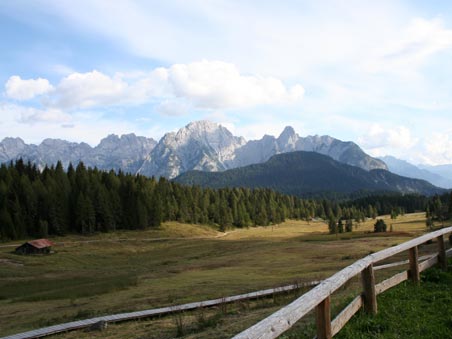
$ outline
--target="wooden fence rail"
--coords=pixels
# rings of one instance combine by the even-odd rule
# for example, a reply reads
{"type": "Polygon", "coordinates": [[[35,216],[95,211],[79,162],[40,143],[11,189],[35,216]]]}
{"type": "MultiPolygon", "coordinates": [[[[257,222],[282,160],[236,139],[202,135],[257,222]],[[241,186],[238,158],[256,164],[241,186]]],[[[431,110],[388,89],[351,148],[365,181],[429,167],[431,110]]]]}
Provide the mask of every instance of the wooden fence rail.
{"type": "Polygon", "coordinates": [[[251,327],[233,337],[233,339],[274,339],[289,329],[299,320],[311,311],[316,310],[317,339],[330,338],[338,332],[361,307],[374,315],[377,311],[377,295],[409,278],[416,283],[420,282],[419,273],[428,268],[438,264],[443,269],[447,268],[446,256],[452,256],[452,249],[445,251],[444,235],[452,233],[452,227],[448,227],[424,235],[401,244],[369,255],[359,260],[323,281],[317,286],[294,301],[251,327]],[[363,293],[356,298],[331,322],[330,300],[333,293],[358,274],[362,275],[363,293]],[[379,284],[375,284],[374,270],[395,266],[409,263],[409,270],[397,274],[379,284]],[[432,256],[418,258],[418,247],[435,238],[438,244],[438,252],[432,256]],[[409,260],[375,267],[374,264],[405,251],[409,251],[409,260]],[[427,259],[420,263],[420,259],[427,259]]]}
{"type": "Polygon", "coordinates": [[[99,322],[117,322],[159,316],[179,312],[187,311],[205,307],[209,307],[243,300],[247,300],[270,296],[306,287],[312,287],[317,285],[321,282],[316,280],[309,282],[301,282],[289,285],[242,294],[215,299],[196,302],[179,305],[175,305],[161,308],[125,313],[103,316],[60,324],[21,333],[0,338],[1,339],[22,339],[39,338],[58,333],[89,327],[99,322]]]}

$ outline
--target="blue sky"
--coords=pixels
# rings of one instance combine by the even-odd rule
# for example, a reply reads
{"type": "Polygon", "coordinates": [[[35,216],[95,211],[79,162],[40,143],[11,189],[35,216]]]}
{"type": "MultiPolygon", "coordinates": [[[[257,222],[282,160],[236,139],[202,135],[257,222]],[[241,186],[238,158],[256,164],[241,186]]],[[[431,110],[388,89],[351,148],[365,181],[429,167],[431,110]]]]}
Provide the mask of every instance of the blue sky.
{"type": "Polygon", "coordinates": [[[205,119],[216,121],[247,140],[261,138],[264,134],[277,135],[289,124],[301,135],[327,134],[340,139],[354,141],[374,156],[390,154],[415,163],[441,164],[452,163],[452,97],[452,5],[447,1],[213,1],[74,1],[0,1],[0,139],[7,136],[20,137],[30,143],[38,143],[48,137],[95,144],[108,134],[134,133],[158,139],[166,132],[178,129],[191,121],[205,119]]]}

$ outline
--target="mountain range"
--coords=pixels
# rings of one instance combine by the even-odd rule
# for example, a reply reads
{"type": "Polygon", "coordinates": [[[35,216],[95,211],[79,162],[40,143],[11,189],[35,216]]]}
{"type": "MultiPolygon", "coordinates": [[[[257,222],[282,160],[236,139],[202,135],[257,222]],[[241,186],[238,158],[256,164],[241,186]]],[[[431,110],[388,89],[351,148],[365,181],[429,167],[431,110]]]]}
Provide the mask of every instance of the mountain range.
{"type": "Polygon", "coordinates": [[[23,140],[19,138],[4,138],[0,144],[0,162],[3,163],[20,158],[36,164],[40,168],[50,165],[55,164],[60,160],[65,168],[71,163],[75,165],[82,161],[88,166],[106,170],[114,169],[132,173],[136,173],[139,169],[146,158],[157,143],[155,140],[143,137],[138,137],[133,134],[127,134],[120,137],[114,135],[110,135],[105,138],[94,148],[85,143],[75,143],[57,139],[44,139],[40,145],[25,144],[23,140]]]}
{"type": "Polygon", "coordinates": [[[332,194],[347,194],[359,192],[382,192],[415,193],[427,195],[440,194],[446,191],[439,188],[424,180],[403,177],[383,169],[374,169],[369,171],[337,161],[328,156],[313,152],[297,151],[273,156],[267,162],[219,172],[190,171],[180,175],[174,180],[180,183],[214,188],[235,187],[262,188],[270,188],[279,192],[299,196],[328,196],[332,194]]]}
{"type": "MultiPolygon", "coordinates": [[[[37,164],[40,168],[61,161],[64,167],[82,161],[88,166],[106,170],[113,170],[158,177],[162,176],[172,179],[186,172],[194,170],[209,172],[219,172],[265,162],[275,155],[298,151],[313,152],[327,156],[341,163],[357,167],[367,171],[378,169],[391,171],[399,175],[423,179],[442,187],[452,187],[452,181],[446,179],[439,174],[434,172],[435,168],[419,168],[395,158],[387,157],[380,159],[374,158],[365,153],[358,145],[350,141],[342,141],[329,136],[312,136],[300,137],[291,126],[286,127],[278,137],[266,135],[259,140],[246,141],[243,137],[234,136],[227,128],[209,121],[197,121],[189,124],[175,132],[166,133],[158,142],[150,138],[128,134],[119,136],[112,134],[101,140],[97,146],[93,147],[85,143],[76,143],[58,139],[46,139],[39,145],[27,144],[20,138],[5,138],[0,143],[0,162],[3,163],[20,158],[37,164]]],[[[443,172],[448,169],[440,168],[443,172]]]]}
{"type": "Polygon", "coordinates": [[[384,161],[368,156],[356,143],[343,141],[327,136],[314,136],[300,137],[292,127],[286,127],[279,137],[265,135],[261,140],[246,141],[243,137],[235,136],[223,126],[207,121],[197,121],[189,124],[176,132],[166,133],[158,143],[152,139],[129,134],[120,136],[110,135],[103,139],[95,148],[85,143],[75,143],[57,139],[45,139],[40,145],[26,144],[21,138],[5,138],[0,144],[0,162],[6,162],[20,158],[31,161],[41,167],[53,164],[60,160],[66,168],[70,162],[75,164],[81,161],[90,166],[108,170],[113,169],[150,176],[173,178],[189,170],[199,170],[212,172],[221,171],[267,161],[272,155],[296,151],[312,151],[329,156],[338,161],[368,170],[375,169],[388,169],[384,161]]]}

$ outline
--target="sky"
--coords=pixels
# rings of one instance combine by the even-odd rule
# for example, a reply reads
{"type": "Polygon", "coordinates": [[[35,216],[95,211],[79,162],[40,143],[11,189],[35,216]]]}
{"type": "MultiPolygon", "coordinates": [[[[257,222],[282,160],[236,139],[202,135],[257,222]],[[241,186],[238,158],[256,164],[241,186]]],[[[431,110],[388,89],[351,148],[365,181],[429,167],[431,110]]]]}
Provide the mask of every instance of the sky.
{"type": "Polygon", "coordinates": [[[266,134],[278,136],[286,126],[292,126],[300,136],[327,135],[346,141],[354,141],[372,156],[392,155],[416,164],[452,164],[452,1],[354,1],[267,1],[201,0],[197,1],[79,0],[2,0],[0,6],[0,137],[21,137],[25,142],[39,144],[44,138],[57,138],[96,145],[107,135],[133,133],[159,140],[166,132],[175,131],[192,121],[208,120],[222,124],[234,134],[250,140],[259,139],[266,134]]]}

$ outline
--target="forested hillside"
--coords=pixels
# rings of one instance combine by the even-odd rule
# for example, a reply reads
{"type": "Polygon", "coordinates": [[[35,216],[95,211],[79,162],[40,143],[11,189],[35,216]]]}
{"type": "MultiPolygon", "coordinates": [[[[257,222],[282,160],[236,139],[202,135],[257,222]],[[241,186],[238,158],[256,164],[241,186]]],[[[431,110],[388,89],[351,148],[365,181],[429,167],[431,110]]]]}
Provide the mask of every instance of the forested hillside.
{"type": "Polygon", "coordinates": [[[273,156],[267,162],[219,172],[188,171],[179,176],[175,180],[181,183],[199,185],[214,188],[231,187],[270,188],[279,192],[304,197],[315,197],[324,196],[329,197],[339,194],[346,195],[355,194],[360,191],[365,191],[369,193],[384,192],[415,193],[427,195],[441,194],[447,192],[423,180],[402,177],[382,169],[367,171],[355,166],[351,166],[337,161],[330,157],[314,152],[297,151],[273,156]]]}
{"type": "MultiPolygon", "coordinates": [[[[385,196],[365,199],[355,202],[342,203],[326,200],[310,200],[282,194],[266,189],[231,188],[215,189],[187,186],[162,178],[158,180],[139,175],[101,171],[95,168],[87,168],[80,162],[75,169],[71,164],[66,172],[61,164],[39,171],[35,165],[18,160],[18,162],[0,165],[0,239],[4,240],[72,233],[90,234],[96,232],[106,232],[118,229],[143,229],[147,227],[158,227],[162,221],[174,221],[217,225],[221,231],[230,226],[237,227],[277,224],[288,218],[309,220],[315,217],[331,220],[353,220],[358,222],[366,217],[371,217],[394,210],[407,212],[425,209],[430,199],[420,196],[395,196],[388,200],[385,196]]],[[[447,196],[443,196],[443,206],[447,206],[447,196]]]]}

